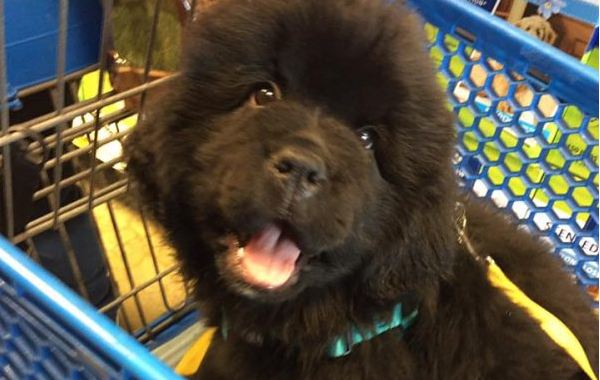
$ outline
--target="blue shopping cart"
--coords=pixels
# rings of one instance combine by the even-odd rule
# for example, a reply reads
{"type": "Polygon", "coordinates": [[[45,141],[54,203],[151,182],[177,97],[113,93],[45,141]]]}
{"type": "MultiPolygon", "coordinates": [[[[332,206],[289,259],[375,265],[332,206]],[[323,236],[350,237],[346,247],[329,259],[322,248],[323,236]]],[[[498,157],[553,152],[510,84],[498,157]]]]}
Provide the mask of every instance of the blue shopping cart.
{"type": "MultiPolygon", "coordinates": [[[[57,56],[59,48],[59,1],[22,0],[8,0],[4,2],[5,30],[9,105],[13,108],[21,107],[17,93],[22,90],[45,84],[54,80],[57,72],[57,56]]],[[[64,74],[70,76],[87,69],[97,66],[100,47],[100,38],[102,23],[102,6],[99,0],[80,0],[70,2],[66,9],[68,16],[66,31],[67,46],[64,67],[64,74]]]]}
{"type": "MultiPolygon", "coordinates": [[[[597,294],[598,272],[598,73],[556,49],[541,44],[528,35],[464,1],[454,0],[411,0],[411,4],[424,18],[429,51],[438,69],[438,79],[448,96],[448,106],[456,113],[457,137],[456,171],[462,185],[479,196],[490,199],[520,221],[521,225],[548,240],[582,287],[597,294]]],[[[6,240],[0,240],[0,371],[8,379],[82,379],[92,378],[123,379],[179,379],[176,375],[142,346],[37,265],[6,240]]]]}
{"type": "Polygon", "coordinates": [[[544,237],[572,271],[581,285],[592,292],[597,292],[598,280],[598,73],[569,56],[532,38],[519,30],[475,7],[467,6],[459,1],[413,1],[415,6],[427,20],[426,30],[431,57],[438,66],[438,79],[448,95],[450,106],[457,116],[458,145],[456,167],[464,187],[472,190],[479,196],[489,198],[516,216],[523,226],[544,237]]]}

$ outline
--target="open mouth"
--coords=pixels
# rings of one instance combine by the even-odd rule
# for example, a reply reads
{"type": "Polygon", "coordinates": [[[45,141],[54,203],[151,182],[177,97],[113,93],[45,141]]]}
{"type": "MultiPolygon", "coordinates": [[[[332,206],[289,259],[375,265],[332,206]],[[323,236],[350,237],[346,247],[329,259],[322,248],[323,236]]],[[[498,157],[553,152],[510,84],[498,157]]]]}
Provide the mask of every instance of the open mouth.
{"type": "Polygon", "coordinates": [[[293,239],[279,226],[273,223],[269,223],[256,233],[243,240],[231,234],[228,239],[230,265],[234,266],[241,280],[259,289],[272,290],[278,289],[291,282],[297,272],[300,265],[301,250],[293,239]]]}

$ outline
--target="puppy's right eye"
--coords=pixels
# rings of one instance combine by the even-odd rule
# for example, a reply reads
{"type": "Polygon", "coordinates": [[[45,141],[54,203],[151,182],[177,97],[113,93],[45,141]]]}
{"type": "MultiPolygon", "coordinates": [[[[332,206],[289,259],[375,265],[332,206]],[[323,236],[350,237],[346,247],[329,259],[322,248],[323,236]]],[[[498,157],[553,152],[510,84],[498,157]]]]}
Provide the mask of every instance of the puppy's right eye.
{"type": "Polygon", "coordinates": [[[263,107],[270,103],[281,99],[281,93],[277,85],[271,82],[258,85],[251,95],[249,101],[252,106],[257,107],[263,107]]]}
{"type": "Polygon", "coordinates": [[[376,128],[373,126],[367,125],[357,130],[357,134],[360,141],[365,149],[369,150],[373,149],[374,143],[374,141],[376,134],[374,130],[376,128]]]}

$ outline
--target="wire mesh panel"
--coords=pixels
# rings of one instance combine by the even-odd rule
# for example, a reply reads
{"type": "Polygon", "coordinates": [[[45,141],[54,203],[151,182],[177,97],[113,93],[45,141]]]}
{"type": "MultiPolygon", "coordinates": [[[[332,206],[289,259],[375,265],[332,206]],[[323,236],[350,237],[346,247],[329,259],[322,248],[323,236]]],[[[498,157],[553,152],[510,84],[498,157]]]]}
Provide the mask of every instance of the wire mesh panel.
{"type": "Polygon", "coordinates": [[[134,340],[89,306],[63,285],[25,257],[6,241],[0,237],[0,372],[2,379],[78,379],[180,379],[171,370],[154,358],[134,340]]]}
{"type": "MultiPolygon", "coordinates": [[[[161,333],[175,324],[194,307],[187,300],[187,291],[178,276],[176,264],[159,228],[146,217],[136,200],[127,194],[128,182],[124,172],[121,144],[149,101],[174,77],[175,67],[162,67],[156,56],[157,42],[181,38],[181,24],[187,20],[192,2],[180,0],[131,1],[114,4],[112,0],[39,0],[34,1],[0,0],[0,167],[0,232],[42,266],[141,342],[154,347],[160,341],[161,333]],[[136,53],[132,62],[115,51],[124,34],[132,2],[140,11],[135,30],[144,30],[144,44],[132,39],[136,53]],[[170,34],[161,36],[166,29],[170,34]]],[[[34,374],[40,378],[131,378],[135,372],[122,371],[122,363],[110,362],[102,353],[106,342],[90,342],[63,318],[42,305],[44,300],[29,297],[27,284],[17,289],[12,277],[0,270],[0,377],[19,378],[34,374]],[[85,349],[97,343],[97,351],[85,349]]]]}
{"type": "MultiPolygon", "coordinates": [[[[35,0],[36,5],[17,0],[0,0],[0,165],[2,169],[0,176],[0,232],[37,262],[143,343],[155,343],[155,338],[194,308],[187,301],[187,291],[178,276],[176,264],[159,228],[147,218],[136,201],[127,194],[128,182],[124,172],[121,144],[137,121],[147,102],[174,77],[175,67],[161,67],[162,57],[156,57],[157,45],[172,46],[171,40],[181,38],[181,26],[188,18],[195,2],[180,0],[129,1],[113,4],[113,0],[35,0]],[[136,29],[146,32],[131,43],[136,47],[133,62],[120,55],[116,48],[132,53],[121,46],[132,4],[144,17],[136,18],[136,29]],[[159,33],[166,30],[171,33],[166,38],[159,33]]],[[[7,324],[10,331],[18,325],[7,324]]]]}
{"type": "Polygon", "coordinates": [[[525,227],[542,235],[555,247],[555,251],[575,274],[579,283],[589,291],[597,303],[598,267],[598,74],[563,53],[536,40],[477,8],[458,1],[413,1],[427,20],[426,31],[430,54],[439,71],[438,78],[450,101],[450,106],[457,116],[458,146],[456,165],[464,186],[479,196],[493,199],[497,206],[511,211],[525,227]]]}
{"type": "MultiPolygon", "coordinates": [[[[136,201],[127,195],[128,184],[121,155],[121,144],[156,91],[171,80],[175,68],[155,70],[156,47],[160,30],[171,30],[170,39],[181,39],[181,26],[189,14],[190,3],[182,0],[127,1],[113,4],[113,0],[0,0],[0,197],[0,233],[142,343],[154,343],[161,332],[174,324],[191,309],[185,288],[177,275],[177,269],[159,228],[146,218],[136,201]],[[145,42],[134,62],[128,62],[115,51],[128,19],[123,4],[133,4],[147,16],[136,20],[136,28],[147,33],[138,37],[145,42]]],[[[58,296],[73,299],[73,295],[52,281],[43,292],[36,288],[36,276],[24,278],[13,268],[3,266],[0,271],[0,378],[167,378],[171,373],[160,366],[149,376],[142,367],[155,365],[146,352],[129,340],[124,342],[125,348],[109,339],[100,339],[85,326],[85,321],[105,338],[117,339],[125,335],[104,322],[97,324],[94,316],[79,313],[75,308],[53,310],[58,296]]],[[[18,252],[8,250],[15,260],[19,264],[18,252]]]]}
{"type": "Polygon", "coordinates": [[[4,279],[0,279],[0,334],[2,338],[2,346],[0,350],[0,365],[3,369],[3,375],[9,379],[24,379],[35,375],[39,378],[76,379],[93,379],[102,377],[117,378],[118,369],[106,365],[98,366],[104,361],[86,347],[80,347],[81,343],[55,321],[49,317],[47,312],[21,295],[4,279]]]}

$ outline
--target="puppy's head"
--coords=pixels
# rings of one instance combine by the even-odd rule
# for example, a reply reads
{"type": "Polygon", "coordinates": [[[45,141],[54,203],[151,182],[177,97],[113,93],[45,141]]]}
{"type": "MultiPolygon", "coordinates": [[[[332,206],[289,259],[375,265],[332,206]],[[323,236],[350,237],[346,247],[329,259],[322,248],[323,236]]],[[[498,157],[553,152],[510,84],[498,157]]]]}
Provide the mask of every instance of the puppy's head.
{"type": "Polygon", "coordinates": [[[182,73],[163,104],[135,130],[126,143],[129,169],[146,204],[165,227],[182,261],[184,273],[205,289],[272,302],[293,298],[308,288],[327,287],[356,271],[372,271],[363,277],[385,285],[389,274],[400,271],[413,277],[434,272],[442,265],[444,253],[436,251],[444,240],[451,178],[450,161],[453,131],[441,92],[437,89],[420,34],[420,26],[401,5],[381,0],[281,0],[224,1],[203,12],[188,36],[182,73]]]}

